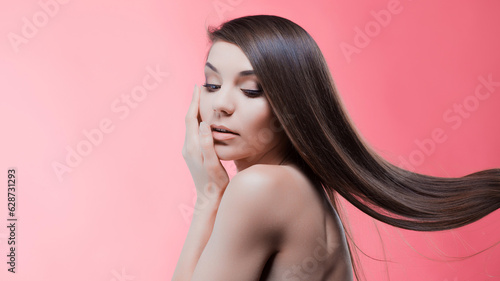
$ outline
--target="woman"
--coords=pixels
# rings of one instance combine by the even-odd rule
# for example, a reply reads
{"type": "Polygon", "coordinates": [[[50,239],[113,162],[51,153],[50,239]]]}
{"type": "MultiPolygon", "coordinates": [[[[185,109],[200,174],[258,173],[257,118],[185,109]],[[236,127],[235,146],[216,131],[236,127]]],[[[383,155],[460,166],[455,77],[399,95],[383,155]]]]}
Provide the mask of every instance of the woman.
{"type": "Polygon", "coordinates": [[[198,195],[192,222],[172,280],[353,280],[353,263],[335,202],[339,194],[359,209],[382,222],[406,229],[428,231],[451,229],[476,221],[500,207],[500,169],[483,170],[460,178],[441,178],[411,172],[393,165],[375,153],[356,131],[340,101],[324,57],[312,37],[303,29],[289,20],[277,16],[259,15],[234,19],[208,32],[212,45],[206,61],[204,91],[195,88],[191,105],[186,116],[186,133],[183,155],[193,177],[198,195]],[[230,181],[219,160],[233,160],[239,172],[230,181]]]}

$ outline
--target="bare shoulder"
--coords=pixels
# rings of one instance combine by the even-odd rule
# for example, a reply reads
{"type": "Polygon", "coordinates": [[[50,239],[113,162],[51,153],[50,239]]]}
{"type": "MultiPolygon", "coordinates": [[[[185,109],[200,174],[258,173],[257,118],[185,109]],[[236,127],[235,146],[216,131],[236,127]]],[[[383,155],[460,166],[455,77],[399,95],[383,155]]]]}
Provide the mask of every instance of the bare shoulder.
{"type": "Polygon", "coordinates": [[[282,166],[258,164],[245,169],[233,176],[225,191],[220,204],[217,216],[222,213],[231,213],[238,216],[240,223],[248,224],[253,232],[262,232],[261,235],[269,237],[279,238],[285,231],[287,226],[293,218],[290,212],[294,205],[294,201],[300,200],[300,195],[296,194],[293,185],[297,185],[291,178],[291,171],[282,166]]]}
{"type": "Polygon", "coordinates": [[[292,220],[296,220],[299,213],[305,214],[299,210],[303,208],[311,209],[311,205],[315,205],[319,207],[321,199],[305,176],[297,169],[290,166],[271,165],[263,164],[256,164],[240,172],[233,177],[225,192],[230,197],[239,201],[244,201],[240,204],[249,205],[249,209],[258,208],[260,214],[275,221],[277,226],[284,226],[292,220]]]}
{"type": "MultiPolygon", "coordinates": [[[[269,272],[270,276],[282,277],[293,274],[286,270],[297,264],[301,264],[310,257],[317,257],[320,251],[322,256],[317,259],[317,269],[310,280],[353,280],[350,274],[350,254],[342,224],[336,212],[322,192],[296,167],[258,164],[245,169],[233,177],[233,191],[248,195],[249,200],[240,204],[251,204],[247,210],[254,209],[254,227],[249,231],[258,231],[265,229],[275,234],[273,242],[274,249],[279,251],[275,261],[277,268],[269,272]],[[285,269],[282,273],[279,268],[285,269]]],[[[279,280],[272,278],[268,280],[279,280]]]]}
{"type": "Polygon", "coordinates": [[[244,201],[250,204],[255,203],[259,203],[254,205],[266,211],[275,211],[283,206],[280,202],[282,201],[284,193],[290,184],[290,171],[286,170],[283,166],[258,164],[250,167],[236,174],[231,180],[224,194],[224,196],[228,195],[234,199],[245,199],[244,201]]]}
{"type": "Polygon", "coordinates": [[[278,165],[256,164],[238,173],[234,176],[232,180],[236,180],[240,183],[257,184],[269,188],[281,182],[286,181],[287,177],[287,172],[289,176],[290,171],[283,166],[278,165]]]}
{"type": "Polygon", "coordinates": [[[269,207],[283,207],[283,205],[278,204],[277,199],[293,199],[290,197],[296,195],[300,198],[300,194],[297,194],[297,189],[304,186],[304,176],[295,169],[288,166],[261,164],[256,164],[236,174],[231,181],[233,185],[248,195],[258,196],[263,197],[261,199],[268,199],[273,202],[269,207]]]}

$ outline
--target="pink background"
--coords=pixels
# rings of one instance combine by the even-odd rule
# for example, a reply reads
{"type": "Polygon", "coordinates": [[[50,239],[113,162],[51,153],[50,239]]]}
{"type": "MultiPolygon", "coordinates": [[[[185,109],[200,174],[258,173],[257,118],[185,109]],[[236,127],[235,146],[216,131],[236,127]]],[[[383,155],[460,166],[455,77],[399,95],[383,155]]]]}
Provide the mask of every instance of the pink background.
{"type": "MultiPolygon", "coordinates": [[[[302,26],[316,39],[328,62],[342,99],[360,132],[379,153],[398,165],[404,159],[418,172],[441,176],[461,176],[483,169],[500,167],[500,133],[499,128],[500,86],[492,87],[487,98],[479,101],[474,95],[480,76],[500,82],[499,1],[388,1],[266,1],[262,0],[178,1],[32,1],[2,1],[0,33],[3,39],[0,43],[0,127],[1,131],[0,162],[3,185],[0,198],[0,280],[103,280],[170,280],[188,228],[195,194],[192,180],[181,154],[184,137],[184,119],[194,84],[203,84],[203,61],[208,47],[204,27],[235,17],[254,14],[274,14],[288,18],[302,26]],[[17,274],[7,273],[7,170],[17,166],[17,274]],[[53,167],[54,163],[65,164],[69,151],[78,149],[85,155],[59,178],[53,167]],[[169,74],[157,77],[158,82],[146,92],[139,91],[149,74],[148,67],[169,74]],[[380,26],[373,13],[388,9],[392,7],[391,18],[380,26]],[[100,130],[100,122],[109,122],[92,145],[84,133],[100,130]],[[443,134],[440,142],[428,140],[426,148],[416,144],[430,138],[437,129],[443,134]],[[341,48],[347,44],[357,47],[357,52],[347,56],[341,48]],[[361,42],[356,33],[357,28],[369,33],[368,40],[361,42]],[[460,116],[453,107],[463,103],[467,115],[460,116]],[[138,97],[127,104],[122,98],[132,93],[138,97]],[[57,3],[44,8],[40,3],[57,3]]],[[[393,262],[383,263],[361,255],[367,280],[418,280],[436,281],[500,280],[500,249],[498,245],[467,260],[454,262],[448,257],[469,255],[494,245],[500,238],[500,212],[496,211],[479,222],[451,231],[421,233],[395,229],[348,208],[357,243],[366,254],[377,259],[387,258],[393,262]]],[[[224,163],[233,175],[231,163],[224,163]]]]}

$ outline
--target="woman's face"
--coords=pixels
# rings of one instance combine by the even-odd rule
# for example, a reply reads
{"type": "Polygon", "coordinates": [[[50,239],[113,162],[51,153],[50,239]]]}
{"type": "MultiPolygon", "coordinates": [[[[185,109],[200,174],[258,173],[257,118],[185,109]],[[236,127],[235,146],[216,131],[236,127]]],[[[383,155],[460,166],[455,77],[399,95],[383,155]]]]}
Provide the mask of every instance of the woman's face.
{"type": "Polygon", "coordinates": [[[233,160],[239,172],[240,171],[254,164],[279,164],[283,158],[283,152],[286,136],[276,117],[272,114],[272,110],[261,88],[248,59],[238,46],[224,41],[216,41],[211,47],[204,70],[206,79],[205,84],[201,91],[200,100],[200,114],[202,121],[206,122],[211,125],[215,151],[220,160],[233,160]],[[218,125],[225,127],[236,134],[214,132],[214,126],[218,125]]]}

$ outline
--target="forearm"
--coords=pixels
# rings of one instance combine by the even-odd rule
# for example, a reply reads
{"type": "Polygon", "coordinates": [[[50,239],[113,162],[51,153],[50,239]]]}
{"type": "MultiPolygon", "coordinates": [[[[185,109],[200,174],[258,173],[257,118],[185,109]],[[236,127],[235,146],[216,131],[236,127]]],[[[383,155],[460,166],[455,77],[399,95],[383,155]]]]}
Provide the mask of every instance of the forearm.
{"type": "Polygon", "coordinates": [[[199,259],[211,235],[220,201],[220,197],[208,199],[204,198],[196,201],[192,221],[186,238],[173,276],[172,281],[186,281],[190,280],[199,259]]]}

